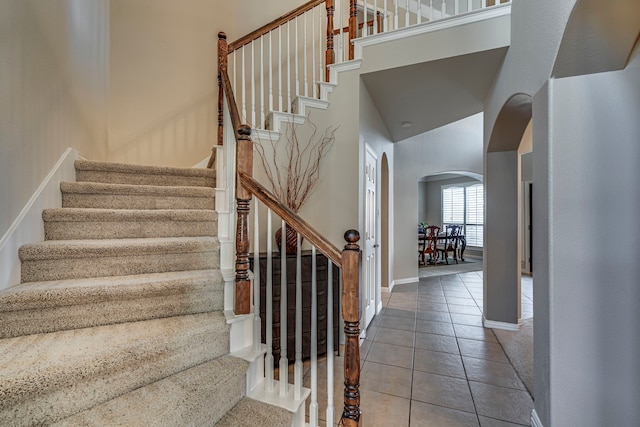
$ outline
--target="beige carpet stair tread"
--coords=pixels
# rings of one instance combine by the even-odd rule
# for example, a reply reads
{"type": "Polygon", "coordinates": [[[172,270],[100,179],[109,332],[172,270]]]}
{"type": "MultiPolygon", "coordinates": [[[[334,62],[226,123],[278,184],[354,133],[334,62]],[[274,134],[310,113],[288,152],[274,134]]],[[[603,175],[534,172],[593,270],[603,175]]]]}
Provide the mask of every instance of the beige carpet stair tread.
{"type": "Polygon", "coordinates": [[[22,282],[46,281],[76,278],[113,276],[220,268],[220,245],[217,237],[177,237],[175,238],[154,238],[46,241],[21,247],[19,251],[19,257],[22,263],[21,274],[22,282]]]}
{"type": "Polygon", "coordinates": [[[127,322],[222,310],[224,305],[224,286],[221,270],[200,270],[124,276],[120,276],[27,283],[16,286],[0,293],[0,338],[4,338],[127,322]]]}
{"type": "Polygon", "coordinates": [[[0,293],[0,312],[81,304],[91,302],[100,302],[112,300],[142,297],[165,296],[188,291],[194,288],[223,287],[223,279],[220,270],[212,269],[210,270],[197,270],[122,276],[114,276],[25,283],[10,288],[0,293]]]}
{"type": "Polygon", "coordinates": [[[197,252],[201,251],[210,252],[219,249],[220,245],[217,237],[204,236],[206,237],[155,238],[77,240],[53,241],[46,241],[22,246],[19,251],[19,256],[22,261],[49,259],[59,259],[119,256],[135,255],[157,253],[168,253],[197,252]]]}
{"type": "Polygon", "coordinates": [[[151,210],[141,209],[102,209],[80,208],[59,208],[44,210],[43,215],[46,240],[109,239],[159,237],[180,237],[213,236],[217,235],[217,212],[212,210],[164,209],[151,210]]]}
{"type": "Polygon", "coordinates": [[[216,427],[244,427],[249,425],[256,426],[283,427],[288,427],[292,425],[293,418],[293,414],[286,410],[275,406],[245,397],[228,412],[216,425],[216,427]]]}
{"type": "Polygon", "coordinates": [[[75,164],[77,181],[84,181],[122,183],[128,183],[140,185],[187,185],[215,187],[215,170],[199,168],[179,168],[173,167],[140,165],[77,160],[75,164]]]}
{"type": "Polygon", "coordinates": [[[116,209],[67,208],[57,208],[43,210],[43,221],[50,221],[82,222],[87,221],[104,222],[113,221],[158,221],[162,220],[179,222],[202,221],[215,221],[217,218],[217,212],[210,210],[196,210],[168,209],[164,210],[116,209]]]}
{"type": "Polygon", "coordinates": [[[187,186],[168,186],[140,185],[118,184],[95,182],[61,182],[61,189],[63,193],[92,194],[100,193],[107,194],[140,195],[157,195],[187,197],[213,197],[215,189],[207,187],[187,186]]]}
{"type": "Polygon", "coordinates": [[[12,338],[0,340],[0,425],[10,425],[12,419],[29,419],[34,424],[45,423],[71,415],[112,399],[125,393],[228,353],[229,349],[229,329],[224,317],[220,312],[209,313],[167,318],[12,338]]]}
{"type": "MultiPolygon", "coordinates": [[[[223,356],[217,359],[189,369],[123,395],[117,398],[54,424],[56,426],[85,426],[90,425],[111,426],[115,425],[128,426],[213,426],[221,416],[235,405],[244,393],[245,374],[248,362],[229,356],[223,356]]],[[[243,425],[262,426],[272,426],[269,424],[248,424],[243,425]]]]}
{"type": "Polygon", "coordinates": [[[62,182],[61,186],[62,194],[62,207],[67,208],[93,208],[116,209],[215,209],[215,189],[207,187],[187,186],[170,186],[136,185],[83,182],[62,182]]]}

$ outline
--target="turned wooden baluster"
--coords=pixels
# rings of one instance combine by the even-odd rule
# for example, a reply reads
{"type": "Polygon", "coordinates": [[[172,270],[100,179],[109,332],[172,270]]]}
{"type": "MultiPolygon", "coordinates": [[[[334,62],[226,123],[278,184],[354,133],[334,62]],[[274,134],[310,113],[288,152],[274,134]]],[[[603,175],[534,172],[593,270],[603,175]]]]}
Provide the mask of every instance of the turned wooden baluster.
{"type": "Polygon", "coordinates": [[[348,27],[349,29],[349,60],[354,60],[354,46],[352,42],[357,36],[358,23],[357,22],[357,0],[350,0],[349,23],[348,27]]]}
{"type": "Polygon", "coordinates": [[[360,249],[357,243],[360,238],[358,231],[349,229],[344,236],[347,243],[342,253],[342,279],[343,283],[342,302],[342,313],[345,325],[345,362],[344,370],[345,374],[344,407],[341,423],[346,427],[360,426],[360,395],[359,386],[360,370],[359,337],[360,302],[359,297],[359,271],[360,249]]]}
{"type": "Polygon", "coordinates": [[[330,74],[329,65],[334,64],[334,20],[333,22],[335,6],[334,5],[334,0],[326,0],[327,24],[327,37],[325,59],[326,64],[325,73],[325,81],[328,82],[330,81],[330,74]]]}
{"type": "MultiPolygon", "coordinates": [[[[251,199],[252,197],[251,192],[244,187],[238,178],[236,188],[237,212],[236,243],[236,281],[235,304],[235,314],[247,314],[250,312],[251,300],[251,285],[249,275],[249,249],[250,245],[248,225],[251,199]]],[[[236,158],[237,170],[251,176],[253,167],[253,144],[251,138],[251,129],[249,125],[243,124],[238,127],[237,132],[238,134],[237,139],[236,158]]]]}

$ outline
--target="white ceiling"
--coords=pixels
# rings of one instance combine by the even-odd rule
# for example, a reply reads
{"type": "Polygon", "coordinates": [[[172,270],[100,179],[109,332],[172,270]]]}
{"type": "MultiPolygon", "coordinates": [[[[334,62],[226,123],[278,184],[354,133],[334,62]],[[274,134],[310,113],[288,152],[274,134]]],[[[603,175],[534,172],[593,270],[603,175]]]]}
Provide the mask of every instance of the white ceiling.
{"type": "Polygon", "coordinates": [[[494,80],[506,53],[507,47],[494,49],[417,64],[362,75],[362,79],[388,130],[393,141],[397,142],[472,115],[482,111],[485,97],[494,80]],[[403,122],[412,122],[412,127],[403,127],[403,122]]]}

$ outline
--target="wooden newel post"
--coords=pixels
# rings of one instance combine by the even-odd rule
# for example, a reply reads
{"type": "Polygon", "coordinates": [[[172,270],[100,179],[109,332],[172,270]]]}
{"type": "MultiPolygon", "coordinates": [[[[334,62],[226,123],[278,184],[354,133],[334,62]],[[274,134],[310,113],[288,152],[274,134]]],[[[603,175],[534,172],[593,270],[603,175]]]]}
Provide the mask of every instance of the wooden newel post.
{"type": "MultiPolygon", "coordinates": [[[[236,241],[236,281],[235,304],[235,314],[249,314],[251,305],[251,285],[249,275],[249,249],[250,245],[248,224],[251,199],[252,197],[250,192],[242,186],[239,179],[237,179],[236,188],[237,214],[236,241]]],[[[251,129],[249,125],[243,124],[237,130],[238,135],[237,139],[236,158],[237,170],[252,176],[253,162],[253,144],[251,138],[251,129]]]]}
{"type": "Polygon", "coordinates": [[[325,70],[325,81],[328,82],[330,81],[330,74],[329,65],[334,64],[334,11],[335,9],[334,4],[334,0],[326,0],[327,24],[327,35],[326,46],[325,61],[326,65],[325,70]]]}
{"type": "Polygon", "coordinates": [[[357,230],[348,230],[344,236],[347,243],[342,253],[342,279],[343,283],[342,302],[342,315],[344,320],[345,342],[345,362],[344,370],[345,374],[344,407],[341,424],[346,427],[360,426],[360,393],[359,389],[360,369],[359,338],[360,331],[359,326],[360,313],[359,280],[360,249],[357,243],[361,239],[357,230]]]}
{"type": "MultiPolygon", "coordinates": [[[[354,60],[354,46],[352,42],[357,36],[358,23],[357,22],[357,0],[350,0],[349,21],[348,30],[349,28],[349,60],[354,60]]],[[[366,16],[365,18],[365,26],[366,24],[366,16]]]]}

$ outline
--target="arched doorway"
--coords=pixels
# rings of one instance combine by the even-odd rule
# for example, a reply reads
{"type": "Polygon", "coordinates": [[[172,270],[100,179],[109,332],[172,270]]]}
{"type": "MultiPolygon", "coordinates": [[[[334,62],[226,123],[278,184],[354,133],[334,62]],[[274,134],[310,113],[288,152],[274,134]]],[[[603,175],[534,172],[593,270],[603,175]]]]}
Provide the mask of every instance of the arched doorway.
{"type": "Polygon", "coordinates": [[[513,330],[518,330],[521,320],[521,295],[520,290],[521,268],[521,186],[520,155],[519,148],[527,127],[532,117],[532,97],[526,94],[515,94],[506,102],[496,120],[485,157],[485,210],[484,283],[483,319],[485,327],[513,330]]]}

